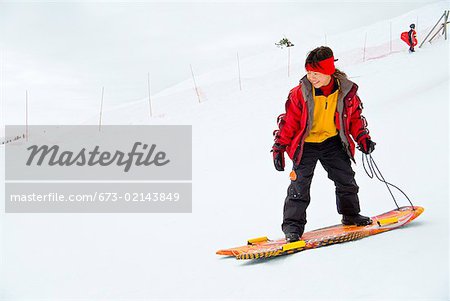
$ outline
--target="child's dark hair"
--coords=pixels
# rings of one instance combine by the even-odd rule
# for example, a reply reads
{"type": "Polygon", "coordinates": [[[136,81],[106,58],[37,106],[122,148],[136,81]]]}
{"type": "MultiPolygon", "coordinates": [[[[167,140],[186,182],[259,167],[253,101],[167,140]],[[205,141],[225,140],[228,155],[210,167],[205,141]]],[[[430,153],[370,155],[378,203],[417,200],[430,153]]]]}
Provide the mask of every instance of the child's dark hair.
{"type": "MultiPolygon", "coordinates": [[[[315,68],[317,68],[320,61],[324,60],[333,56],[333,51],[328,47],[324,46],[320,46],[309,52],[305,62],[305,68],[308,64],[315,68]]],[[[343,72],[336,68],[334,73],[333,76],[338,79],[347,78],[347,75],[343,72]]]]}

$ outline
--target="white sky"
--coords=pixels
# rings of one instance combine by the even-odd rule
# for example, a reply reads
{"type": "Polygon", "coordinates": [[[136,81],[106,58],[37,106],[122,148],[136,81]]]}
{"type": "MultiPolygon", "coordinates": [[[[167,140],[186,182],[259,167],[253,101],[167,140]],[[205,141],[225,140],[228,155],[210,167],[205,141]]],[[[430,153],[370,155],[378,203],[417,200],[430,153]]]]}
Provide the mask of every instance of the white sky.
{"type": "Polygon", "coordinates": [[[192,64],[196,73],[201,73],[221,65],[234,62],[238,50],[243,57],[274,47],[274,43],[284,36],[297,38],[292,41],[297,43],[335,33],[337,28],[342,31],[369,24],[401,14],[434,1],[398,2],[335,2],[331,3],[302,1],[295,3],[174,3],[113,3],[109,2],[93,3],[84,2],[72,3],[27,2],[22,3],[6,2],[0,3],[0,51],[2,95],[8,107],[24,100],[25,90],[29,90],[30,100],[39,103],[42,99],[73,105],[98,105],[102,86],[105,86],[105,99],[110,103],[121,103],[145,97],[147,93],[147,72],[151,73],[152,94],[191,76],[188,64],[192,64]]]}

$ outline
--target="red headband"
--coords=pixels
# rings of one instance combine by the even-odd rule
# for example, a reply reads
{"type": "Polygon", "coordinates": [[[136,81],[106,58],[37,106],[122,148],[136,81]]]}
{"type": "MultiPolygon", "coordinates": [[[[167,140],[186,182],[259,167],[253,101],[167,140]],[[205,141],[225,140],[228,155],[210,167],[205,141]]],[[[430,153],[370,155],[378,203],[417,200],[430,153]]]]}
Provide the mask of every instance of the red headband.
{"type": "Polygon", "coordinates": [[[317,65],[317,67],[314,67],[310,64],[306,64],[305,68],[306,68],[307,71],[310,71],[319,72],[323,74],[330,75],[334,74],[335,70],[334,61],[334,56],[331,57],[326,59],[318,62],[317,65]]]}

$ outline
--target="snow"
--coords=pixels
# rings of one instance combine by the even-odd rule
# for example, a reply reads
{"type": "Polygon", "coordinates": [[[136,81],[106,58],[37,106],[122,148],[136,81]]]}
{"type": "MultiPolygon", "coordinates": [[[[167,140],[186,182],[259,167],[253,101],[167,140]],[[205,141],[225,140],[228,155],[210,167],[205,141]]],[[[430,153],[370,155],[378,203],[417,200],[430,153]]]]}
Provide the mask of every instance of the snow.
{"type": "MultiPolygon", "coordinates": [[[[0,296],[7,300],[58,300],[76,298],[88,300],[175,299],[224,299],[381,300],[449,300],[449,197],[448,193],[449,141],[449,43],[442,38],[410,55],[405,45],[397,41],[393,44],[393,53],[389,54],[389,29],[391,21],[396,38],[420,15],[419,38],[432,27],[449,3],[442,0],[395,17],[339,31],[339,22],[335,27],[336,33],[327,36],[328,45],[336,51],[337,65],[357,83],[372,136],[377,145],[373,156],[387,180],[401,187],[416,204],[426,209],[419,218],[403,228],[365,239],[265,261],[242,261],[215,256],[215,250],[242,244],[249,238],[261,236],[280,237],[283,201],[289,181],[289,162],[285,172],[275,172],[271,158],[272,132],[276,127],[276,118],[283,110],[287,94],[303,74],[302,63],[307,51],[324,42],[322,36],[298,44],[293,37],[291,76],[287,77],[287,49],[277,49],[272,44],[259,53],[241,57],[242,92],[238,86],[235,61],[196,75],[202,102],[198,102],[191,77],[152,96],[154,117],[148,118],[148,98],[132,100],[104,109],[103,124],[188,124],[193,126],[193,213],[187,214],[1,214],[2,258],[0,296]],[[368,43],[366,60],[361,59],[365,32],[376,38],[368,43]]],[[[335,208],[333,184],[318,164],[311,189],[312,202],[308,209],[307,231],[341,222],[335,208]]],[[[363,215],[376,215],[393,209],[394,205],[383,184],[366,176],[357,151],[356,177],[363,215]]],[[[21,105],[8,106],[6,122],[21,124],[21,105]]],[[[33,104],[34,124],[45,124],[46,105],[33,104]]],[[[97,111],[91,110],[77,120],[85,125],[98,123],[97,111]]],[[[62,116],[71,114],[72,105],[55,108],[62,116]]],[[[62,76],[57,79],[62,83],[73,80],[62,76]]],[[[400,194],[396,194],[402,206],[407,204],[400,194]]]]}

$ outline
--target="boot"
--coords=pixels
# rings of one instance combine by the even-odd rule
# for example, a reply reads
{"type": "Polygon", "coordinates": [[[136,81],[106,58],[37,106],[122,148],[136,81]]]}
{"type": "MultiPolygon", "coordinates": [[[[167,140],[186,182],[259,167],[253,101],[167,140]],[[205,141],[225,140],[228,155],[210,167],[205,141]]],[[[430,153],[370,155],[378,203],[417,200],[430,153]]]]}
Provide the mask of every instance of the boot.
{"type": "Polygon", "coordinates": [[[285,236],[287,244],[288,243],[295,242],[295,241],[299,241],[300,239],[300,235],[297,233],[287,233],[285,236]]]}
{"type": "Polygon", "coordinates": [[[342,220],[342,224],[347,225],[351,225],[364,226],[372,224],[374,222],[368,217],[366,217],[359,214],[355,214],[357,215],[343,215],[342,220]]]}

